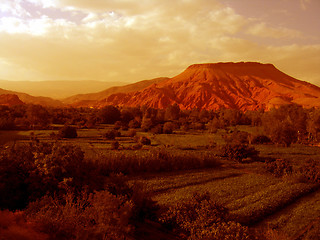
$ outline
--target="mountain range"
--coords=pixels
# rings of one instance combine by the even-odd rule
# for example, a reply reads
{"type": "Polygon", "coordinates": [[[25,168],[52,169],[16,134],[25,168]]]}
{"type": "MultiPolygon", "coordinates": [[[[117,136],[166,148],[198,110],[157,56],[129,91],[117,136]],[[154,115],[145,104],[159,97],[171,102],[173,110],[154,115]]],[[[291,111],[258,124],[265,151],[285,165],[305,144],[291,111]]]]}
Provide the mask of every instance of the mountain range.
{"type": "MultiPolygon", "coordinates": [[[[77,107],[91,107],[100,108],[107,105],[130,106],[140,106],[145,105],[149,107],[160,108],[165,108],[169,105],[175,103],[179,105],[181,109],[214,109],[227,108],[243,110],[269,109],[284,104],[296,103],[308,107],[320,107],[320,88],[307,82],[298,80],[280,71],[273,64],[265,64],[254,62],[228,62],[226,63],[217,63],[195,64],[190,66],[180,74],[172,78],[159,78],[141,81],[136,83],[117,87],[112,87],[98,93],[86,94],[80,94],[66,98],[58,102],[62,105],[67,105],[77,107]]],[[[26,96],[16,93],[22,101],[27,103],[26,96]]],[[[47,102],[53,103],[46,99],[47,102]]]]}
{"type": "Polygon", "coordinates": [[[43,96],[52,98],[57,99],[63,99],[67,97],[81,93],[89,93],[96,92],[115,86],[120,86],[128,84],[124,82],[111,82],[101,81],[85,80],[73,81],[69,80],[43,81],[16,81],[0,80],[0,88],[17,92],[21,92],[26,93],[33,96],[43,96]]]}

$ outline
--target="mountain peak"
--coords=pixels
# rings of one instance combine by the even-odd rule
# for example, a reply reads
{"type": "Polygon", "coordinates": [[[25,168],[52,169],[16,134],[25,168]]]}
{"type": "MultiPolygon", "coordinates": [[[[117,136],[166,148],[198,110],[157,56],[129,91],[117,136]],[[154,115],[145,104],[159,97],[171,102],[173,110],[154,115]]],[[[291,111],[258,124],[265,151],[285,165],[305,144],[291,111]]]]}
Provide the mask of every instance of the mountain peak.
{"type": "Polygon", "coordinates": [[[204,68],[213,68],[234,67],[266,67],[270,68],[271,67],[275,68],[273,64],[269,63],[251,62],[220,62],[216,63],[199,63],[190,65],[187,69],[204,68]]]}
{"type": "Polygon", "coordinates": [[[227,69],[240,68],[244,69],[257,68],[263,68],[272,69],[270,68],[276,69],[274,65],[269,63],[265,64],[257,62],[220,62],[216,63],[209,63],[193,64],[189,66],[186,70],[203,69],[227,69]]]}
{"type": "Polygon", "coordinates": [[[22,105],[24,104],[19,98],[16,94],[1,94],[0,97],[0,105],[12,106],[17,105],[22,105]]]}
{"type": "Polygon", "coordinates": [[[280,71],[273,64],[265,64],[257,62],[220,62],[218,63],[213,63],[193,64],[180,74],[172,78],[166,80],[154,86],[153,85],[139,91],[133,93],[112,95],[104,100],[103,104],[108,104],[132,106],[144,105],[157,108],[164,108],[171,104],[177,103],[183,109],[210,109],[214,110],[222,108],[229,108],[243,110],[269,109],[282,104],[298,103],[306,107],[320,106],[320,88],[313,85],[296,79],[280,71]]]}

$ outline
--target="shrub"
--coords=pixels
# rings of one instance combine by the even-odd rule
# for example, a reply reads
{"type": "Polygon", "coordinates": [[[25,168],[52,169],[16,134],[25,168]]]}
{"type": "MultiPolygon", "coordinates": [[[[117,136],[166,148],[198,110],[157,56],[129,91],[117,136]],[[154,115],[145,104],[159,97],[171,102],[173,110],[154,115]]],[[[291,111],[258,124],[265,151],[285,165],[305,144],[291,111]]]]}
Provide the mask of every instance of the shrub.
{"type": "Polygon", "coordinates": [[[152,200],[150,195],[146,190],[144,185],[140,183],[136,183],[130,184],[128,182],[128,178],[121,173],[119,174],[112,174],[107,178],[106,183],[106,189],[112,194],[119,197],[123,197],[132,201],[133,205],[133,214],[130,220],[135,220],[142,221],[147,218],[147,219],[151,219],[156,220],[156,213],[158,209],[158,205],[152,200]]]}
{"type": "Polygon", "coordinates": [[[114,124],[116,121],[120,120],[121,116],[119,109],[111,105],[110,105],[102,108],[99,112],[99,116],[101,120],[102,123],[110,124],[114,124]]]}
{"type": "Polygon", "coordinates": [[[305,162],[305,164],[300,167],[296,173],[297,176],[299,180],[303,182],[318,183],[320,184],[320,162],[315,160],[309,160],[305,162]]]}
{"type": "Polygon", "coordinates": [[[39,226],[40,230],[50,235],[51,239],[132,239],[132,235],[137,221],[143,221],[147,218],[151,219],[155,219],[155,214],[158,209],[158,205],[154,202],[141,184],[128,183],[128,179],[121,174],[112,174],[106,181],[106,190],[92,193],[83,191],[76,197],[72,192],[59,197],[46,196],[39,200],[30,204],[26,211],[28,218],[39,226]]]}
{"type": "Polygon", "coordinates": [[[141,129],[146,132],[150,130],[154,125],[154,123],[153,119],[144,117],[142,120],[141,125],[141,129]]]}
{"type": "Polygon", "coordinates": [[[239,144],[225,144],[227,145],[220,146],[218,150],[219,150],[219,152],[220,156],[229,158],[236,161],[241,162],[246,158],[255,158],[258,156],[259,152],[253,147],[247,146],[249,145],[239,144]]]}
{"type": "Polygon", "coordinates": [[[292,173],[292,165],[287,161],[283,159],[276,159],[275,161],[271,160],[266,161],[265,163],[265,167],[267,171],[278,177],[280,177],[284,175],[288,175],[292,173]]]}
{"type": "Polygon", "coordinates": [[[14,213],[7,210],[3,210],[5,211],[0,211],[0,232],[1,234],[0,239],[15,240],[13,239],[34,240],[44,240],[49,238],[50,237],[43,233],[39,232],[36,225],[26,221],[26,220],[23,215],[23,212],[16,212],[14,213]]]}
{"type": "Polygon", "coordinates": [[[138,143],[131,146],[132,151],[133,150],[138,150],[142,148],[144,146],[140,143],[138,143]]]}
{"type": "Polygon", "coordinates": [[[0,117],[0,130],[14,130],[16,128],[15,124],[14,119],[10,118],[7,117],[3,118],[0,117]]]}
{"type": "Polygon", "coordinates": [[[84,160],[84,154],[79,147],[69,145],[49,144],[41,143],[37,144],[33,143],[29,145],[18,145],[0,152],[0,208],[7,208],[11,210],[20,209],[24,208],[30,201],[37,199],[47,194],[59,194],[69,190],[78,193],[85,186],[91,191],[97,189],[101,189],[102,185],[101,177],[97,174],[97,170],[93,167],[93,162],[88,162],[84,160]]]}
{"type": "Polygon", "coordinates": [[[110,239],[114,240],[121,239],[126,239],[132,231],[134,227],[129,223],[133,210],[133,205],[131,201],[125,198],[113,195],[107,191],[101,191],[90,194],[83,192],[82,196],[77,197],[69,193],[62,198],[45,197],[39,201],[30,204],[27,210],[28,218],[39,226],[41,231],[49,235],[51,239],[59,239],[63,240],[72,239],[110,239]]]}
{"type": "Polygon", "coordinates": [[[129,122],[129,127],[132,128],[140,128],[141,124],[141,123],[134,119],[129,122]]]}
{"type": "Polygon", "coordinates": [[[258,136],[254,136],[251,141],[251,144],[265,144],[270,143],[272,142],[270,138],[264,135],[256,135],[258,136]]]}
{"type": "Polygon", "coordinates": [[[150,130],[151,133],[156,134],[162,134],[163,132],[163,126],[160,124],[157,125],[150,130]]]}
{"type": "Polygon", "coordinates": [[[148,138],[144,136],[141,136],[139,139],[139,143],[141,143],[143,145],[151,145],[151,140],[148,138]]]}
{"type": "Polygon", "coordinates": [[[114,124],[114,130],[119,130],[122,126],[122,122],[120,121],[116,121],[114,124]]]}
{"type": "Polygon", "coordinates": [[[75,138],[77,137],[77,133],[76,128],[68,125],[65,125],[64,127],[59,130],[59,136],[63,138],[75,138]]]}
{"type": "Polygon", "coordinates": [[[249,142],[249,138],[250,134],[246,132],[242,131],[235,130],[231,135],[227,135],[225,136],[225,140],[227,143],[238,144],[248,144],[249,142]]]}
{"type": "Polygon", "coordinates": [[[294,127],[292,123],[288,121],[284,121],[282,122],[272,122],[268,124],[265,124],[264,127],[265,131],[272,141],[277,144],[283,144],[287,147],[288,147],[293,143],[297,141],[297,131],[294,127]]]}
{"type": "Polygon", "coordinates": [[[104,135],[105,138],[109,140],[113,140],[117,137],[120,137],[121,135],[121,133],[119,131],[115,130],[111,130],[107,131],[104,135]]]}
{"type": "Polygon", "coordinates": [[[179,203],[171,207],[160,217],[160,221],[168,228],[174,229],[184,236],[191,240],[210,239],[236,239],[240,240],[245,239],[252,239],[248,232],[248,228],[242,226],[238,223],[228,221],[229,216],[228,209],[227,209],[215,201],[211,199],[210,195],[207,193],[202,194],[194,193],[193,197],[185,202],[179,203]]]}
{"type": "Polygon", "coordinates": [[[111,148],[112,150],[116,150],[119,149],[120,144],[119,143],[118,141],[113,141],[111,144],[111,148]]]}
{"type": "Polygon", "coordinates": [[[129,137],[133,137],[136,136],[136,130],[132,129],[130,129],[127,133],[128,138],[129,137]]]}
{"type": "Polygon", "coordinates": [[[175,124],[171,122],[166,122],[163,127],[163,133],[168,134],[172,134],[173,132],[176,128],[175,124]]]}

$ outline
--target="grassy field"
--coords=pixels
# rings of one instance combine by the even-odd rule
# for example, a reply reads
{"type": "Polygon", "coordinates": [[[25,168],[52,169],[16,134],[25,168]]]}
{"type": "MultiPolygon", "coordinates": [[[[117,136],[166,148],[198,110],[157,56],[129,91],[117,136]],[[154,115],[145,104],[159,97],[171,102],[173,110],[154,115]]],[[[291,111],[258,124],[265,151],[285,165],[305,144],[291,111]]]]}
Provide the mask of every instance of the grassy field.
{"type": "MultiPolygon", "coordinates": [[[[161,206],[169,206],[187,199],[195,192],[208,192],[216,200],[228,208],[236,220],[254,229],[269,228],[273,229],[292,239],[320,239],[320,191],[315,184],[297,182],[294,178],[286,177],[278,178],[270,174],[266,173],[263,162],[254,162],[242,164],[236,163],[227,159],[220,159],[222,165],[208,169],[190,170],[161,173],[146,173],[129,176],[130,181],[143,182],[155,201],[161,206]]],[[[224,143],[222,135],[227,133],[223,130],[219,130],[216,134],[211,134],[205,131],[179,132],[170,135],[166,134],[155,135],[151,133],[137,132],[137,135],[150,137],[152,146],[145,146],[141,151],[161,147],[177,153],[213,151],[210,146],[224,143]]],[[[98,159],[102,156],[106,158],[111,154],[111,141],[103,138],[103,134],[113,126],[104,125],[97,129],[78,129],[78,139],[63,139],[59,141],[80,146],[85,151],[86,157],[98,159]]],[[[253,145],[259,151],[261,157],[269,158],[284,159],[290,162],[296,168],[309,159],[320,159],[320,148],[315,146],[307,146],[295,144],[288,148],[271,145],[253,145]]],[[[49,136],[53,132],[57,133],[57,130],[42,130],[40,131],[0,131],[0,144],[9,144],[9,142],[18,141],[25,142],[29,141],[31,132],[41,141],[55,141],[49,136]]],[[[127,147],[135,144],[134,138],[126,137],[127,131],[121,131],[122,137],[116,138],[122,147],[127,147]]],[[[249,132],[258,131],[248,126],[237,128],[249,132]]]]}

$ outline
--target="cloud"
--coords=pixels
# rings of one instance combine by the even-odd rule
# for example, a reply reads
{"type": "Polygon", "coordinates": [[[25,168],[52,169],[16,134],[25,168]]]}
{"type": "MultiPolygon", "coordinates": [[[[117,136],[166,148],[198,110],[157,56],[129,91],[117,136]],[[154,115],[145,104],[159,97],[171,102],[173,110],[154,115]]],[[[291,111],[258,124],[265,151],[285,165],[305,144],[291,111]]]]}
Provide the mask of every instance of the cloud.
{"type": "Polygon", "coordinates": [[[44,1],[28,0],[29,2],[53,11],[57,9],[71,16],[80,12],[83,17],[78,21],[73,21],[71,17],[53,19],[42,13],[41,17],[33,19],[16,16],[14,17],[0,18],[0,68],[7,70],[0,73],[0,78],[23,79],[29,78],[48,79],[91,79],[117,81],[135,81],[162,76],[173,76],[179,73],[190,64],[205,62],[234,61],[257,61],[274,63],[281,70],[285,70],[289,73],[304,80],[318,81],[319,71],[315,64],[320,62],[318,45],[306,46],[300,45],[275,47],[247,40],[243,36],[243,32],[264,38],[273,38],[293,39],[302,37],[298,31],[285,28],[272,28],[266,23],[250,20],[236,13],[232,8],[225,6],[214,0],[181,0],[177,1],[167,0],[158,1],[152,0],[131,1],[127,0],[58,0],[44,1]],[[305,75],[301,74],[304,70],[308,71],[305,75]]]}
{"type": "Polygon", "coordinates": [[[17,17],[30,16],[30,13],[24,9],[21,5],[22,0],[1,0],[0,5],[0,12],[7,13],[13,14],[12,15],[17,17]]]}
{"type": "Polygon", "coordinates": [[[307,10],[308,5],[311,3],[311,0],[300,0],[300,6],[302,10],[307,10]]]}
{"type": "Polygon", "coordinates": [[[282,27],[272,27],[268,26],[265,22],[258,22],[251,26],[247,29],[246,33],[255,36],[267,38],[273,38],[278,39],[283,38],[287,39],[298,38],[302,38],[303,34],[299,31],[282,27]]]}

